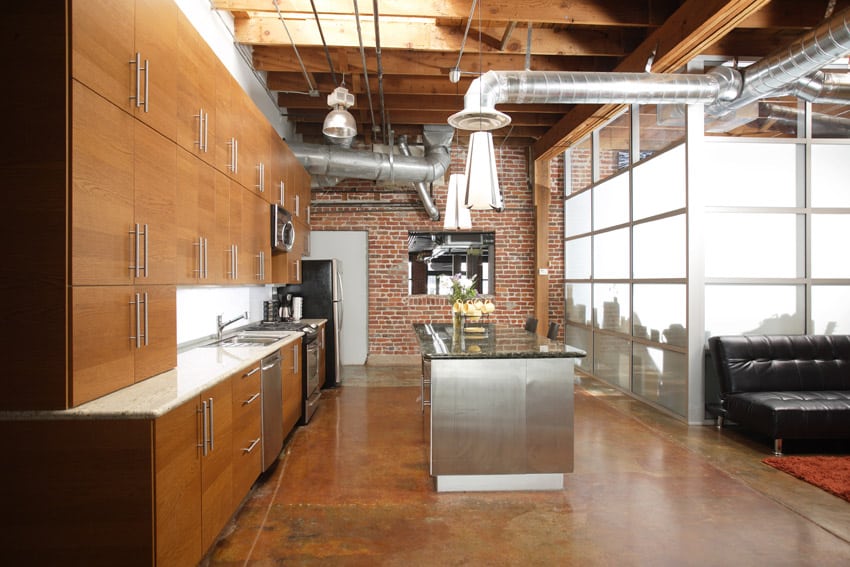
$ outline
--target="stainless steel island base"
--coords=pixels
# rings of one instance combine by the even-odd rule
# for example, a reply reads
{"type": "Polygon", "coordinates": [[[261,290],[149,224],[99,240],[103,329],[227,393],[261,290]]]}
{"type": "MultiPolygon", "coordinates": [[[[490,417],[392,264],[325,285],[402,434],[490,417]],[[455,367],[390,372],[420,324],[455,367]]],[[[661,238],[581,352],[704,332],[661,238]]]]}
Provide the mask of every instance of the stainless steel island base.
{"type": "Polygon", "coordinates": [[[563,474],[573,471],[573,358],[431,358],[431,449],[430,453],[431,475],[436,477],[436,491],[535,490],[559,490],[563,488],[563,474]]]}

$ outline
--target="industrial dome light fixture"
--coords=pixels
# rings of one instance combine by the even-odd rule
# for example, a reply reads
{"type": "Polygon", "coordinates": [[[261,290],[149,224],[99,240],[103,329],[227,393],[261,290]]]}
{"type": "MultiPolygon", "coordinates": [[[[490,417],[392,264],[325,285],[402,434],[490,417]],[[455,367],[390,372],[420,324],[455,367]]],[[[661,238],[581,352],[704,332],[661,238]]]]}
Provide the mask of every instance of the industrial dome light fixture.
{"type": "Polygon", "coordinates": [[[341,86],[335,89],[327,98],[327,103],[332,109],[325,118],[323,125],[322,132],[331,142],[341,144],[349,142],[356,136],[357,132],[356,122],[354,118],[347,109],[354,105],[355,100],[354,95],[350,94],[345,87],[341,86]]]}

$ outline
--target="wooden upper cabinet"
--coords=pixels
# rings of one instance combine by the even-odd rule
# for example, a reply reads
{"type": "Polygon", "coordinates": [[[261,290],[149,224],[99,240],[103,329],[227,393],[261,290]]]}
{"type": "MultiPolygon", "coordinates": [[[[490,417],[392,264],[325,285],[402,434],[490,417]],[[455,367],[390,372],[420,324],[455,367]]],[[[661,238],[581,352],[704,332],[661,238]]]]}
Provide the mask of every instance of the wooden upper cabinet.
{"type": "Polygon", "coordinates": [[[271,263],[271,233],[270,206],[268,202],[260,196],[248,191],[242,190],[242,243],[245,252],[240,258],[244,263],[240,270],[250,270],[250,283],[272,282],[271,263]]]}
{"type": "Polygon", "coordinates": [[[239,107],[238,101],[241,90],[227,68],[218,59],[215,63],[215,110],[216,126],[214,136],[214,153],[215,167],[232,179],[238,180],[239,166],[240,121],[235,115],[239,107]]]}
{"type": "Polygon", "coordinates": [[[132,235],[133,252],[138,251],[138,256],[135,260],[133,273],[136,281],[148,284],[173,284],[176,280],[176,219],[175,215],[177,168],[177,148],[173,143],[139,121],[135,123],[134,201],[135,213],[134,233],[137,227],[140,233],[132,235]]]}
{"type": "Polygon", "coordinates": [[[72,75],[122,109],[133,114],[170,139],[175,139],[177,110],[177,64],[173,49],[177,41],[177,7],[173,0],[138,0],[131,2],[120,0],[72,2],[72,75]]]}
{"type": "Polygon", "coordinates": [[[133,58],[137,52],[144,69],[140,76],[138,94],[143,100],[134,99],[135,116],[169,139],[176,140],[177,107],[177,58],[174,53],[177,42],[177,23],[179,10],[174,0],[136,0],[135,15],[135,50],[133,58]]]}
{"type": "MultiPolygon", "coordinates": [[[[177,272],[176,276],[178,284],[216,283],[221,271],[220,239],[218,238],[217,209],[224,206],[226,211],[227,207],[218,202],[215,181],[217,173],[211,166],[183,149],[177,149],[177,198],[176,202],[177,246],[177,272]]],[[[225,215],[223,229],[227,231],[228,223],[225,215]]]]}
{"type": "Polygon", "coordinates": [[[119,285],[132,283],[131,235],[134,217],[134,119],[83,85],[72,80],[71,213],[71,284],[76,285],[119,285]]]}
{"type": "Polygon", "coordinates": [[[81,1],[71,2],[71,19],[72,53],[71,70],[72,76],[125,111],[130,113],[134,103],[129,97],[135,89],[135,71],[129,61],[135,61],[135,3],[131,1],[112,0],[108,1],[81,1]]]}
{"type": "Polygon", "coordinates": [[[210,164],[215,166],[216,89],[216,58],[206,43],[181,11],[178,12],[178,48],[177,52],[178,72],[178,93],[177,142],[182,148],[210,164]]]}
{"type": "Polygon", "coordinates": [[[270,151],[270,139],[268,131],[271,127],[265,117],[246,94],[240,92],[238,110],[238,114],[241,124],[241,133],[239,151],[239,163],[240,171],[238,177],[241,184],[250,191],[261,196],[268,201],[270,165],[269,161],[270,151]]]}

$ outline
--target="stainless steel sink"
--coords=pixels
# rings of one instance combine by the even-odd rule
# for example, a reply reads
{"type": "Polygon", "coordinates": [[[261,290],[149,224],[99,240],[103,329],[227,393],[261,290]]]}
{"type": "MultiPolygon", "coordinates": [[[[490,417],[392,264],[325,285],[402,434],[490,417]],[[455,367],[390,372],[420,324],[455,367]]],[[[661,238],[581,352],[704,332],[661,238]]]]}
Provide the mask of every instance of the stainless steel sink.
{"type": "Polygon", "coordinates": [[[267,337],[245,336],[232,336],[203,346],[208,347],[256,347],[269,345],[281,340],[281,337],[267,337]]]}

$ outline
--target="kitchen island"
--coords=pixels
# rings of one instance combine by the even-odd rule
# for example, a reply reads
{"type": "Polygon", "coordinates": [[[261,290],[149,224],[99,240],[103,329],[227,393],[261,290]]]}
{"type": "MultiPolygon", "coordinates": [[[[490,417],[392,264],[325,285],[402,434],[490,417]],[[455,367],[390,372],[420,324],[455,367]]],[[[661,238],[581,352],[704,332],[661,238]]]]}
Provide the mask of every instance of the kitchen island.
{"type": "Polygon", "coordinates": [[[511,326],[496,324],[482,324],[462,330],[454,329],[452,324],[413,324],[421,348],[423,367],[423,383],[430,384],[423,396],[430,394],[430,474],[435,477],[437,491],[556,490],[563,488],[563,474],[573,471],[573,397],[574,359],[586,356],[584,351],[511,326]]]}

